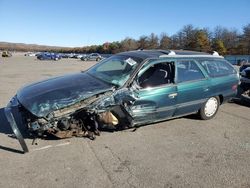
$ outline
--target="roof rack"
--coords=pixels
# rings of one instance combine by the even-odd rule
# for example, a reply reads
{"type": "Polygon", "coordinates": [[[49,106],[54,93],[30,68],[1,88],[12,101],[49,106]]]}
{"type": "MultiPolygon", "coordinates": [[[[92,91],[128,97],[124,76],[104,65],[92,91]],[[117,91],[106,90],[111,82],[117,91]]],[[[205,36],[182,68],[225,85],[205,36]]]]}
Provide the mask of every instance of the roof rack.
{"type": "Polygon", "coordinates": [[[219,52],[214,51],[210,51],[210,53],[205,52],[201,52],[188,50],[172,50],[152,49],[147,50],[149,49],[143,50],[145,49],[141,48],[133,51],[124,52],[121,52],[121,54],[124,54],[136,56],[140,57],[144,59],[149,58],[166,58],[170,57],[175,58],[175,57],[182,58],[191,57],[198,58],[198,57],[202,58],[204,57],[208,57],[213,58],[211,57],[218,58],[225,58],[218,53],[219,52]]]}
{"type": "Polygon", "coordinates": [[[170,56],[169,55],[173,56],[171,55],[176,55],[176,54],[173,50],[170,50],[166,51],[159,51],[165,54],[159,56],[159,58],[166,57],[170,56]]]}
{"type": "Polygon", "coordinates": [[[218,52],[217,51],[213,51],[212,55],[215,56],[220,56],[218,52]]]}
{"type": "Polygon", "coordinates": [[[174,51],[170,50],[168,54],[169,55],[176,55],[176,53],[174,51]]]}
{"type": "Polygon", "coordinates": [[[211,52],[213,53],[209,52],[211,53],[199,52],[183,50],[167,50],[169,51],[164,51],[165,53],[159,56],[159,58],[170,57],[168,56],[184,57],[210,57],[215,56],[213,57],[223,58],[223,56],[219,55],[220,54],[216,51],[211,52]]]}

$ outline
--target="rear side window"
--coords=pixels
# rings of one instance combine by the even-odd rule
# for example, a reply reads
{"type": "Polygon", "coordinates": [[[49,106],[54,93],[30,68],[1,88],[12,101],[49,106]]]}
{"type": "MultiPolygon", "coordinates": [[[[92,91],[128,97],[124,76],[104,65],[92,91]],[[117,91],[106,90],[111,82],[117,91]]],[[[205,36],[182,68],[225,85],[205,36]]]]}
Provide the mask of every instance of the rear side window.
{"type": "Polygon", "coordinates": [[[228,62],[219,60],[205,60],[200,62],[203,67],[206,71],[210,77],[217,77],[224,76],[237,73],[236,72],[236,71],[228,62]]]}
{"type": "Polygon", "coordinates": [[[194,61],[190,61],[188,60],[186,61],[178,61],[177,64],[177,79],[179,83],[182,82],[197,80],[203,79],[205,78],[203,74],[200,69],[194,61]]]}

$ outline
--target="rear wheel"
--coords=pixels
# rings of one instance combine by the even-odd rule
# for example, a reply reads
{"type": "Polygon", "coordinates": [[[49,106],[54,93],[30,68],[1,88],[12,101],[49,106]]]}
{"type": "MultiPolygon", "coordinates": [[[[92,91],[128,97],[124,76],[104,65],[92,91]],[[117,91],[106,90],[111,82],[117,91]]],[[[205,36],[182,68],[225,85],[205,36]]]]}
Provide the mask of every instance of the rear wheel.
{"type": "Polygon", "coordinates": [[[201,119],[206,120],[212,119],[216,114],[219,108],[220,102],[219,97],[215,96],[217,97],[212,97],[208,99],[204,105],[202,107],[199,112],[199,114],[201,118],[201,119]]]}

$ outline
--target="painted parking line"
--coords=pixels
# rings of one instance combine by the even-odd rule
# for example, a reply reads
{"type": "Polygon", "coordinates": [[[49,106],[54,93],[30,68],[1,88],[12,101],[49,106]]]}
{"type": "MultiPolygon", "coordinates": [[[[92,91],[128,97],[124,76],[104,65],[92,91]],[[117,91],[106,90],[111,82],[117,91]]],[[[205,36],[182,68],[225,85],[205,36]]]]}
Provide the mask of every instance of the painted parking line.
{"type": "Polygon", "coordinates": [[[54,145],[49,145],[39,148],[34,149],[33,151],[37,151],[44,150],[54,147],[59,147],[63,146],[68,145],[71,143],[69,142],[64,142],[66,143],[62,143],[52,146],[54,145]]]}

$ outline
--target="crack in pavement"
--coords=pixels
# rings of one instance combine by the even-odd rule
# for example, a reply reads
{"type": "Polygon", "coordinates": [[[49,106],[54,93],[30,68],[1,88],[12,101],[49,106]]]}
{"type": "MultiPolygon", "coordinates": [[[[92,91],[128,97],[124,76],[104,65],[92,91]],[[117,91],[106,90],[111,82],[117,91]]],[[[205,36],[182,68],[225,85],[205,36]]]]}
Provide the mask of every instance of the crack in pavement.
{"type": "Polygon", "coordinates": [[[125,162],[123,161],[122,160],[117,154],[115,154],[111,148],[107,146],[104,147],[107,148],[115,159],[116,157],[120,163],[121,164],[124,166],[125,166],[129,173],[129,176],[126,181],[127,181],[127,182],[130,186],[131,187],[135,188],[137,187],[130,182],[129,181],[130,179],[134,177],[135,178],[137,179],[135,175],[133,174],[131,170],[125,162]]]}
{"type": "Polygon", "coordinates": [[[113,188],[114,186],[114,182],[112,180],[110,173],[105,169],[104,165],[100,159],[97,155],[94,149],[89,143],[88,141],[87,144],[88,145],[90,149],[93,153],[95,157],[100,164],[104,172],[106,173],[109,180],[112,185],[113,188]]]}

